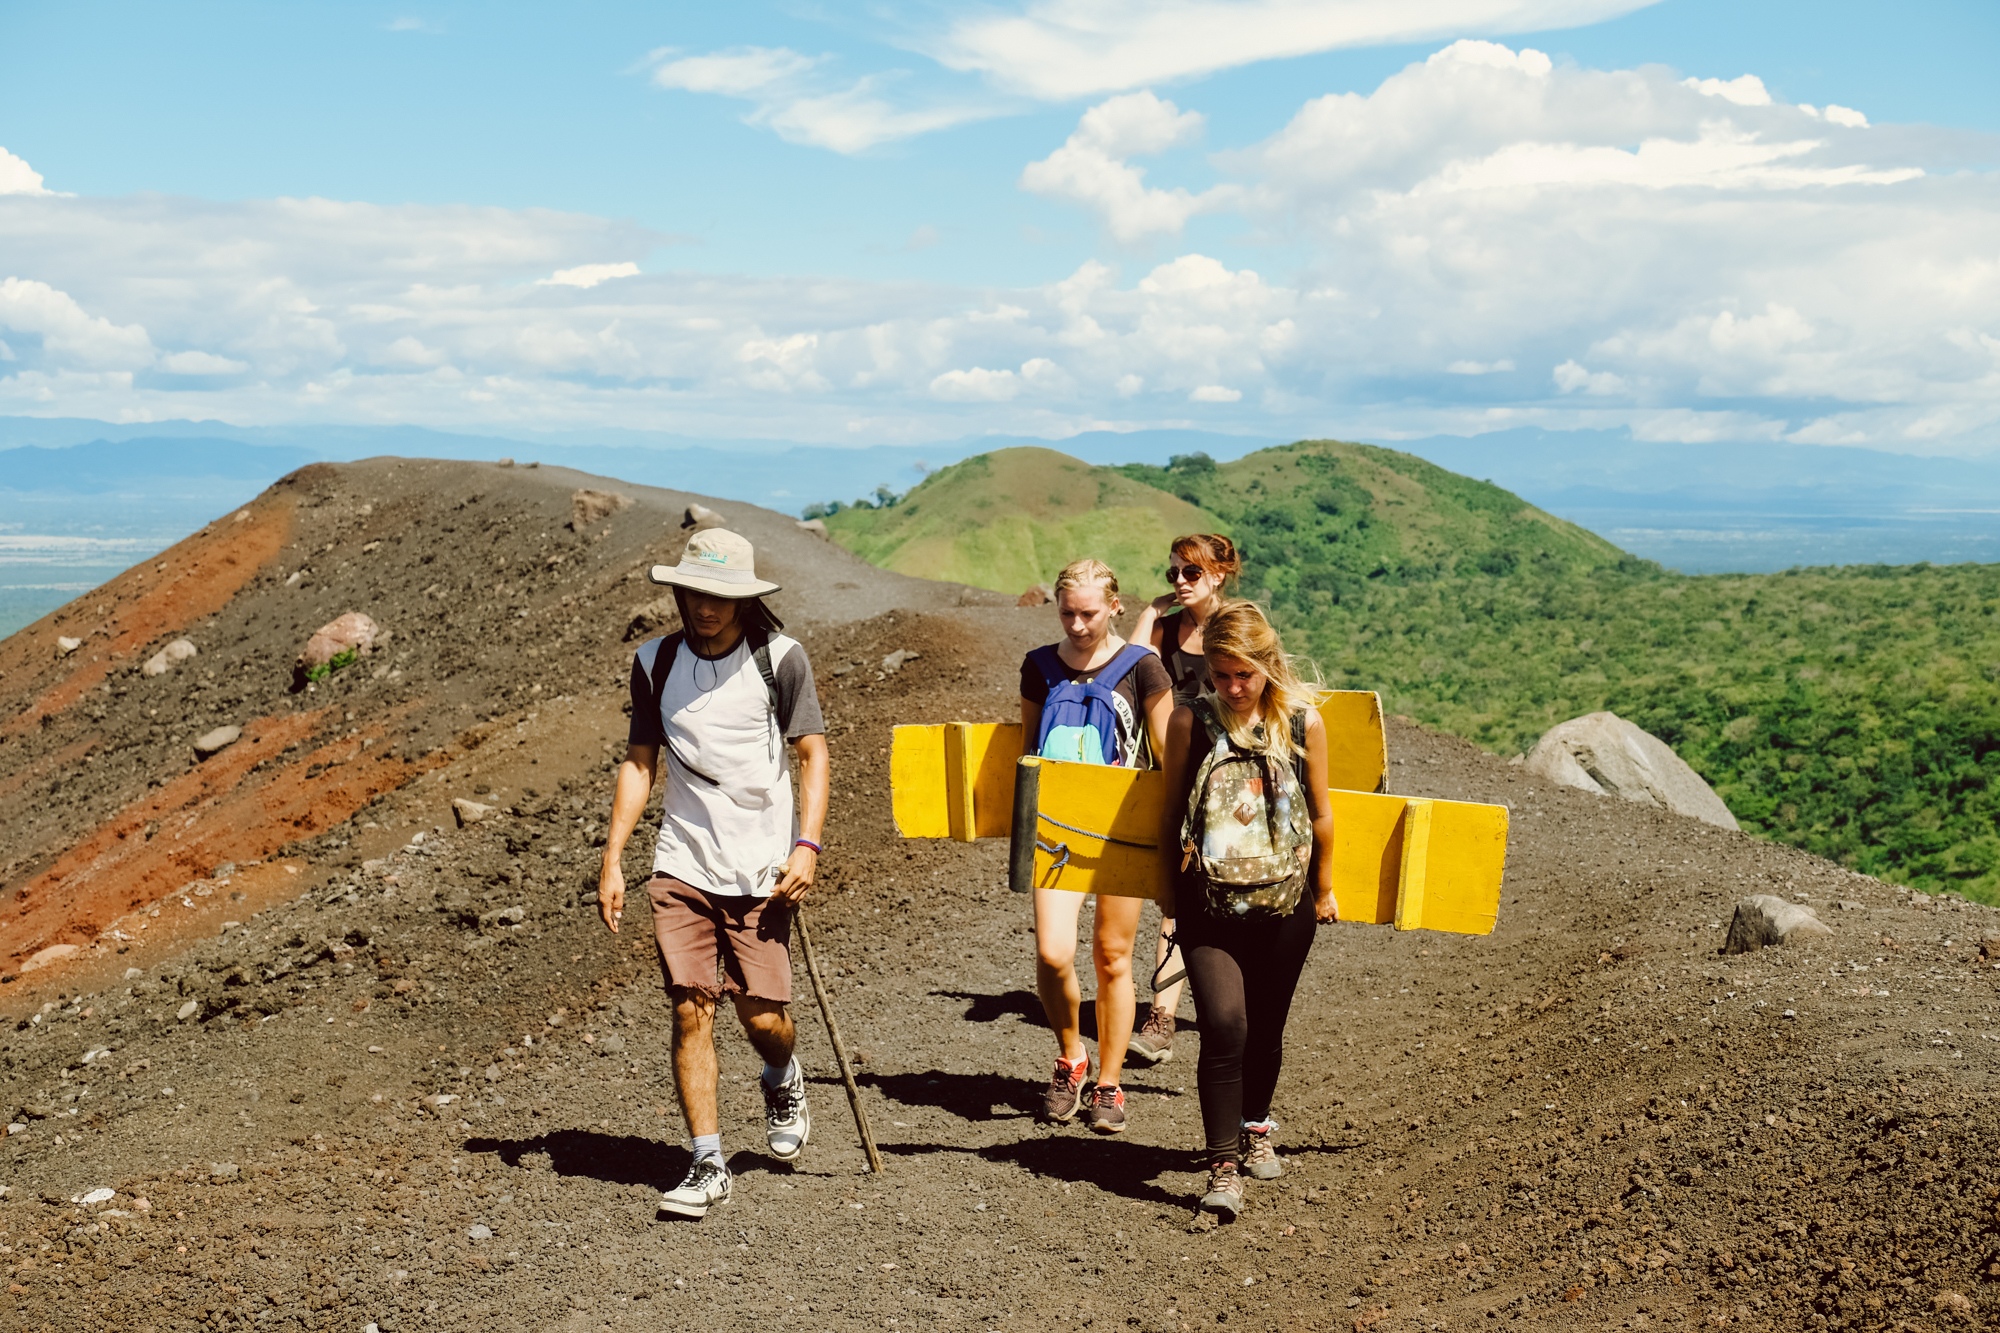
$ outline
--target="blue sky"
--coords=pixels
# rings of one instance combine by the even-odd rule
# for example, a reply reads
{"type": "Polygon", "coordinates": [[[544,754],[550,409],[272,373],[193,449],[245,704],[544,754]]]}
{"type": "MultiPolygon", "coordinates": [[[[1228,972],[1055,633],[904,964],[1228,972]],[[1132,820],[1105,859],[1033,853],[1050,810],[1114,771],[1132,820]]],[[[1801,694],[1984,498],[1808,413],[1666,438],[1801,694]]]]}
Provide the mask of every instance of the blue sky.
{"type": "Polygon", "coordinates": [[[0,5],[0,148],[0,412],[134,419],[401,421],[469,429],[584,426],[863,442],[1158,426],[1388,437],[1516,426],[1627,427],[1642,438],[1781,439],[1973,454],[2000,446],[2000,226],[1995,226],[2000,6],[1971,0],[1900,7],[1700,0],[1474,0],[1384,5],[1372,0],[1063,0],[965,6],[29,4],[0,5]]]}

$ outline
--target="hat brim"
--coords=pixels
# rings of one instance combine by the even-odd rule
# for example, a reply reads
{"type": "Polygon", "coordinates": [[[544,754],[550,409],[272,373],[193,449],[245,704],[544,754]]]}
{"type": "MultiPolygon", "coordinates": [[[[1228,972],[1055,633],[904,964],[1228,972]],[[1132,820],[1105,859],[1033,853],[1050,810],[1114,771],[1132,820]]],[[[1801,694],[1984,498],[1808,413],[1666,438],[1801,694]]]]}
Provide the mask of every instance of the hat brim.
{"type": "Polygon", "coordinates": [[[762,579],[748,582],[729,582],[687,570],[683,567],[658,564],[650,568],[648,577],[652,583],[682,588],[725,599],[748,599],[779,591],[782,586],[762,579]]]}

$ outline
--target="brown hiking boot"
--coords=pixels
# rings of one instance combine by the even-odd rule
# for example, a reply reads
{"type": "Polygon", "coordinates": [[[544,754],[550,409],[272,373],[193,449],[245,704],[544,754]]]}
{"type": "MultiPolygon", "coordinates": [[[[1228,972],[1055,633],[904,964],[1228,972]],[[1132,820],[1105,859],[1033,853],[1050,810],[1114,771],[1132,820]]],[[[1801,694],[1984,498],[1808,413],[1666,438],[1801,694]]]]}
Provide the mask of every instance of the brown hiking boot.
{"type": "Polygon", "coordinates": [[[1150,1066],[1166,1063],[1173,1058],[1172,1045],[1175,1029],[1175,1016],[1155,1006],[1149,1012],[1144,1024],[1131,1038],[1128,1045],[1128,1059],[1136,1059],[1139,1063],[1150,1066]]]}
{"type": "Polygon", "coordinates": [[[1097,1133],[1114,1134],[1123,1132],[1127,1125],[1122,1088],[1099,1084],[1090,1090],[1085,1118],[1086,1126],[1097,1133]]]}
{"type": "Polygon", "coordinates": [[[1073,1064],[1059,1058],[1049,1085],[1043,1095],[1040,1118],[1048,1122],[1065,1123],[1075,1117],[1083,1102],[1088,1070],[1088,1058],[1073,1064]]]}
{"type": "Polygon", "coordinates": [[[1207,1193],[1200,1199],[1199,1209],[1215,1213],[1223,1219],[1233,1221],[1243,1209],[1244,1193],[1242,1178],[1237,1162],[1225,1160],[1211,1164],[1207,1193]]]}
{"type": "Polygon", "coordinates": [[[1276,1127],[1275,1122],[1267,1121],[1257,1124],[1246,1124],[1241,1131],[1242,1170],[1254,1179],[1271,1180],[1282,1176],[1284,1169],[1283,1161],[1276,1153],[1271,1141],[1276,1127]]]}

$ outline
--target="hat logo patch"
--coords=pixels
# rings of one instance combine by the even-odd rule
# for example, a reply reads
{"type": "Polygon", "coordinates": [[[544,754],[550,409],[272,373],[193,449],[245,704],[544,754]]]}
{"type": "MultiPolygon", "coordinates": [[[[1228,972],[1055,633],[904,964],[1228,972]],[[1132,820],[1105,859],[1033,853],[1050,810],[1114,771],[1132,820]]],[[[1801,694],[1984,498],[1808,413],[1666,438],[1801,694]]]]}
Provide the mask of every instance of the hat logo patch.
{"type": "Polygon", "coordinates": [[[726,565],[729,557],[721,551],[703,550],[692,553],[696,559],[720,565],[726,565]]]}

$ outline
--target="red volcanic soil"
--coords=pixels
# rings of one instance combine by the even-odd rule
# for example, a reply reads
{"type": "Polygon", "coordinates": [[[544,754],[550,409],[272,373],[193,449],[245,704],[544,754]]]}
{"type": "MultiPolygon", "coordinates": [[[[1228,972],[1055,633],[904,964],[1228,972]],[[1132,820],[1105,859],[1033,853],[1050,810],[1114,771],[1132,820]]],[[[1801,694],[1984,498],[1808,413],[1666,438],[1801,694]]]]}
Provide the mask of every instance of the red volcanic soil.
{"type": "MultiPolygon", "coordinates": [[[[275,548],[239,547],[233,594],[182,617],[97,592],[0,646],[8,699],[43,713],[0,738],[0,955],[0,1101],[16,1129],[0,1143],[0,1328],[239,1329],[1144,1329],[1977,1329],[2000,1316],[2000,912],[1908,894],[1795,851],[1649,809],[1544,786],[1472,746],[1399,722],[1390,727],[1391,790],[1512,805],[1507,887],[1496,933],[1480,939],[1350,925],[1322,930],[1301,984],[1275,1110],[1286,1170],[1228,1227],[1196,1217],[1200,1015],[1186,1004],[1174,1062],[1126,1076],[1131,1129],[1112,1139],[1031,1119],[1054,1046],[1038,1015],[1026,905],[1005,890],[1005,845],[901,841],[888,819],[888,729],[897,722],[1008,716],[1021,652],[1056,633],[1049,610],[872,570],[774,515],[710,499],[750,536],[817,668],[836,774],[827,852],[810,913],[887,1171],[866,1175],[803,976],[800,1028],[815,1134],[796,1170],[764,1154],[755,1055],[724,1023],[722,1123],[736,1197],[699,1225],[654,1222],[653,1201],[685,1168],[658,973],[644,929],[606,934],[592,903],[613,765],[623,748],[629,625],[656,599],[641,567],[678,551],[680,496],[540,469],[380,461],[295,476],[250,508],[290,516],[275,548]],[[1730,959],[1715,953],[1735,901],[1754,891],[1807,900],[1835,929],[1832,938],[1730,959]],[[377,653],[294,695],[290,661],[313,628],[353,609],[390,631],[377,653]],[[120,615],[77,691],[53,640],[120,615]],[[624,490],[638,503],[579,532],[566,526],[573,488],[624,490]],[[136,667],[177,633],[202,654],[159,678],[136,667]],[[227,721],[246,736],[204,764],[191,739],[227,721]],[[492,806],[483,822],[454,827],[452,797],[492,806]],[[54,942],[79,951],[24,975],[20,964],[54,942]]],[[[645,873],[649,832],[633,840],[627,876],[645,873]]]]}

